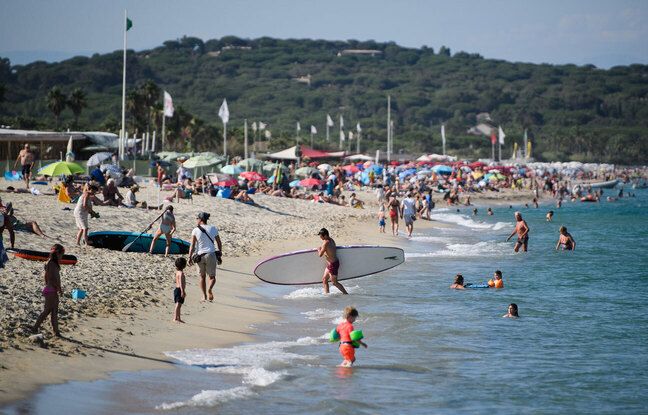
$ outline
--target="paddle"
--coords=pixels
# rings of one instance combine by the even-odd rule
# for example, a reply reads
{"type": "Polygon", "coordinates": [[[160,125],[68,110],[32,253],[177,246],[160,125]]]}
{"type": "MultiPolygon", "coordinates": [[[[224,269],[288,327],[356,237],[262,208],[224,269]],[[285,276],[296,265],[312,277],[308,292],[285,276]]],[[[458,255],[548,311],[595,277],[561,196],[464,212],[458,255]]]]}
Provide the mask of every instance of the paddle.
{"type": "Polygon", "coordinates": [[[147,231],[151,228],[156,221],[161,218],[168,209],[169,206],[167,206],[162,213],[151,222],[144,231],[143,231],[131,242],[122,248],[122,252],[127,252],[130,247],[147,231]]]}

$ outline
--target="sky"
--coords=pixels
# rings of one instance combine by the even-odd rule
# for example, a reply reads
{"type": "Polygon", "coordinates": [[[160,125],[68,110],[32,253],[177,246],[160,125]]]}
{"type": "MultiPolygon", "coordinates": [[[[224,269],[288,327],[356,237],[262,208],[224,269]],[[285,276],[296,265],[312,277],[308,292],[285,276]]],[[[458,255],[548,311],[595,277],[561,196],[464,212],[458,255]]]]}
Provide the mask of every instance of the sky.
{"type": "Polygon", "coordinates": [[[0,0],[0,57],[9,58],[12,64],[24,64],[39,60],[54,62],[80,55],[103,54],[123,49],[124,12],[126,8],[134,26],[128,33],[127,48],[139,51],[161,46],[164,41],[190,36],[208,40],[230,35],[251,39],[266,36],[277,38],[393,41],[400,46],[418,48],[424,45],[438,50],[442,46],[449,47],[452,53],[462,51],[479,54],[487,58],[518,62],[585,65],[593,64],[600,68],[637,63],[648,64],[648,0],[514,0],[444,0],[327,0],[173,0],[0,0]]]}

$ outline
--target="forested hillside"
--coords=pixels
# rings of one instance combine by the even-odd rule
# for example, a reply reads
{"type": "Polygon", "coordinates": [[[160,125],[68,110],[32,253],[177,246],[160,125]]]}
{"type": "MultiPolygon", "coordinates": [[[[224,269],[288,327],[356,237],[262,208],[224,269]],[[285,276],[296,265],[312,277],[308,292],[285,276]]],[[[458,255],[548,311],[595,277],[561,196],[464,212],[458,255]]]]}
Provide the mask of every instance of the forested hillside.
{"type": "MultiPolygon", "coordinates": [[[[466,131],[477,124],[476,114],[489,112],[492,126],[502,126],[507,135],[504,153],[509,158],[514,141],[521,145],[524,128],[533,144],[533,156],[540,160],[568,160],[643,163],[648,159],[648,66],[638,65],[601,70],[593,66],[539,65],[491,60],[464,52],[452,53],[446,46],[437,51],[431,48],[409,49],[390,43],[347,41],[255,39],[251,40],[230,37],[205,42],[195,37],[166,42],[157,49],[127,53],[127,127],[130,132],[161,129],[161,90],[170,92],[177,112],[167,123],[170,145],[179,150],[220,150],[222,145],[222,124],[217,114],[224,97],[229,103],[228,152],[242,152],[243,120],[264,122],[273,136],[268,141],[269,148],[280,148],[295,142],[296,124],[300,122],[302,142],[310,142],[310,125],[317,127],[316,147],[338,148],[340,114],[344,117],[344,130],[355,132],[358,121],[362,127],[361,151],[385,149],[387,120],[387,95],[391,96],[395,140],[394,151],[417,152],[441,152],[440,124],[446,123],[447,153],[465,157],[491,157],[490,137],[470,135],[466,131]],[[331,129],[331,143],[325,144],[325,120],[328,113],[336,124],[331,129]],[[351,50],[374,50],[372,54],[347,53],[351,50]]],[[[0,123],[18,128],[106,130],[118,132],[121,115],[122,51],[109,54],[78,57],[58,63],[35,62],[24,66],[14,66],[6,59],[0,59],[0,123]]]]}

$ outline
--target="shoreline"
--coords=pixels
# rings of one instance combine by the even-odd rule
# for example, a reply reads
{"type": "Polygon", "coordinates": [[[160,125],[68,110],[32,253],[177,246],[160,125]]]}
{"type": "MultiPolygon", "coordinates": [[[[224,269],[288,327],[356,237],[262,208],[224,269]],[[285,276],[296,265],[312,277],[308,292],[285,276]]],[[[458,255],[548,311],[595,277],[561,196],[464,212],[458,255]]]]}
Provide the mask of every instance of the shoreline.
{"type": "MultiPolygon", "coordinates": [[[[24,321],[35,319],[42,309],[42,299],[38,294],[43,264],[10,258],[8,270],[14,273],[1,286],[4,297],[16,295],[21,306],[26,309],[16,322],[8,319],[14,309],[5,307],[3,322],[12,332],[0,346],[2,361],[0,383],[0,407],[26,398],[42,386],[70,381],[88,381],[108,377],[110,372],[173,368],[175,364],[163,352],[189,348],[214,348],[255,341],[256,326],[274,321],[277,317],[276,311],[248,288],[262,284],[252,273],[254,266],[263,259],[282,253],[319,246],[319,240],[314,233],[322,226],[327,227],[338,244],[400,245],[404,227],[402,220],[399,238],[392,237],[388,224],[385,234],[377,234],[375,198],[372,191],[359,191],[359,196],[368,206],[363,210],[260,195],[254,199],[267,208],[263,210],[226,200],[197,196],[192,204],[185,203],[175,204],[179,237],[186,240],[192,215],[201,210],[212,212],[211,222],[220,230],[224,248],[224,266],[217,271],[214,303],[200,302],[196,267],[185,269],[188,297],[182,312],[186,324],[172,323],[173,262],[158,256],[150,257],[143,254],[76,248],[72,238],[76,232],[71,211],[60,213],[63,206],[51,196],[2,193],[4,202],[14,201],[19,219],[37,220],[47,235],[54,222],[67,222],[63,243],[71,254],[79,256],[79,264],[72,268],[62,268],[62,280],[66,296],[62,303],[60,316],[63,339],[51,339],[45,334],[45,348],[29,343],[25,335],[24,321]],[[75,279],[83,284],[100,275],[104,276],[94,289],[108,288],[118,278],[119,286],[95,302],[98,292],[89,290],[85,303],[68,298],[75,279]],[[27,205],[36,198],[46,198],[50,208],[39,214],[28,213],[27,205]],[[31,274],[28,284],[19,274],[31,274]],[[22,280],[14,290],[7,285],[22,280]],[[90,275],[81,275],[86,269],[90,275]]],[[[139,231],[147,217],[145,211],[118,208],[98,207],[103,219],[107,220],[111,230],[139,231]]],[[[36,249],[50,246],[52,242],[24,232],[16,232],[16,247],[36,249]]],[[[472,199],[479,205],[502,205],[531,199],[521,192],[492,200],[472,199]]],[[[433,221],[418,220],[416,229],[452,226],[433,221]]],[[[91,223],[91,231],[102,230],[100,221],[91,223]]],[[[40,333],[48,332],[50,325],[46,320],[40,333]]],[[[148,219],[158,215],[151,211],[148,219]]]]}

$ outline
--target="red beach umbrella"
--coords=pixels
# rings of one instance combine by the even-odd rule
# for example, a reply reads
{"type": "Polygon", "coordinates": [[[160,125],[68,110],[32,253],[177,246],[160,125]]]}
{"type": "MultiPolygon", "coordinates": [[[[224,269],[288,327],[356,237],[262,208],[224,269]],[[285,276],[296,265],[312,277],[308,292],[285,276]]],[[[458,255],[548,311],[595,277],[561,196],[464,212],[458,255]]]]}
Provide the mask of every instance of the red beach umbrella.
{"type": "Polygon", "coordinates": [[[359,170],[359,168],[355,165],[346,165],[341,168],[347,171],[354,172],[358,172],[359,170]]]}
{"type": "Polygon", "coordinates": [[[298,183],[299,186],[309,186],[320,185],[324,184],[324,182],[320,180],[312,178],[308,178],[300,181],[298,183]]]}
{"type": "Polygon", "coordinates": [[[268,179],[264,176],[256,172],[252,171],[245,171],[238,175],[250,181],[264,181],[268,179]]]}

